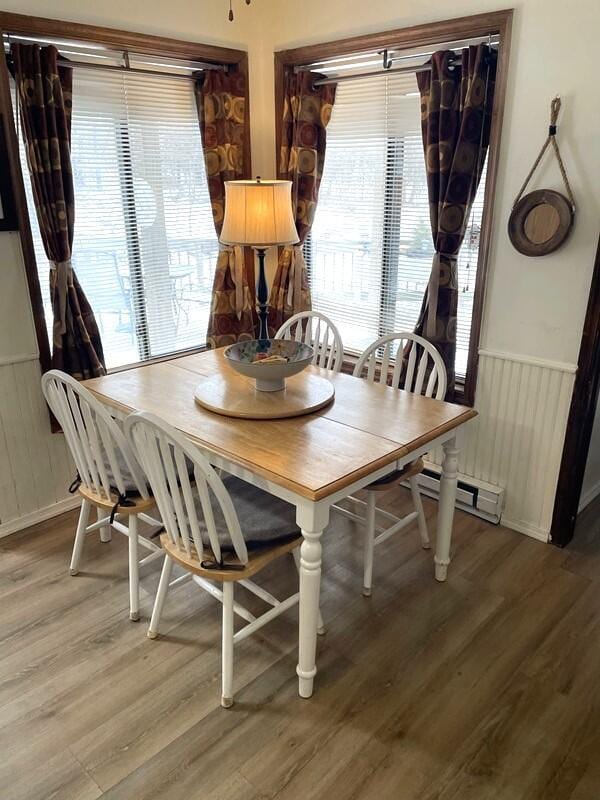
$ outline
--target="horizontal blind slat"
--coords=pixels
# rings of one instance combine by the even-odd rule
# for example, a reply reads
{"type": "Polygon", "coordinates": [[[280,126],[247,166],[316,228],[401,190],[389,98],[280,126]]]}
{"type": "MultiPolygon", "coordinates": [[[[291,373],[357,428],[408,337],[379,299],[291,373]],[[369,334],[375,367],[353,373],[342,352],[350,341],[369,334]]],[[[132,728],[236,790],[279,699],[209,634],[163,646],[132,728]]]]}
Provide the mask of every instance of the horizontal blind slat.
{"type": "MultiPolygon", "coordinates": [[[[324,171],[314,223],[306,246],[314,308],[330,316],[339,328],[348,352],[360,352],[379,335],[395,330],[414,330],[429,278],[433,253],[426,177],[421,134],[420,97],[414,73],[401,73],[383,77],[371,76],[338,85],[335,104],[327,131],[327,146],[324,171]]],[[[474,204],[466,236],[458,258],[459,302],[457,332],[457,374],[464,375],[467,361],[485,181],[484,171],[474,204]]]]}
{"type": "MultiPolygon", "coordinates": [[[[193,83],[164,77],[95,71],[74,68],[72,132],[72,160],[75,190],[75,233],[73,245],[73,266],[97,318],[109,368],[205,344],[214,270],[218,248],[206,178],[193,83]]],[[[30,183],[26,182],[39,273],[50,337],[52,325],[48,283],[48,266],[37,224],[30,183]]],[[[21,160],[27,171],[23,142],[20,136],[21,160]]]]}

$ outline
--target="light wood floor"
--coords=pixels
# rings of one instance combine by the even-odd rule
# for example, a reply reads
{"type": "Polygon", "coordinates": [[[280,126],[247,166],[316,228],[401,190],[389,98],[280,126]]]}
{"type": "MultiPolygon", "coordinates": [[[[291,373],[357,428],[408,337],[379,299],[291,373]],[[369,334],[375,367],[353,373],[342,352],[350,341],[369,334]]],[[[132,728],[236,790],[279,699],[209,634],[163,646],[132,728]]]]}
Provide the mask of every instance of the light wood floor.
{"type": "MultiPolygon", "coordinates": [[[[148,641],[145,630],[158,577],[158,564],[143,572],[142,623],[128,621],[126,541],[115,533],[111,545],[90,537],[81,574],[70,578],[67,569],[76,516],[72,513],[0,541],[0,794],[1,800],[180,800],[530,800],[599,800],[600,784],[600,502],[584,513],[574,546],[562,551],[458,513],[453,560],[447,585],[433,581],[431,556],[419,549],[416,531],[390,541],[377,551],[374,597],[366,601],[360,594],[360,535],[350,522],[338,520],[326,536],[323,612],[329,632],[320,642],[316,693],[312,700],[300,700],[296,693],[296,615],[293,611],[239,646],[236,659],[236,705],[229,712],[220,708],[220,608],[214,600],[189,583],[172,591],[166,607],[163,639],[148,641]]],[[[262,575],[262,583],[282,593],[296,580],[291,558],[277,571],[262,575]]]]}

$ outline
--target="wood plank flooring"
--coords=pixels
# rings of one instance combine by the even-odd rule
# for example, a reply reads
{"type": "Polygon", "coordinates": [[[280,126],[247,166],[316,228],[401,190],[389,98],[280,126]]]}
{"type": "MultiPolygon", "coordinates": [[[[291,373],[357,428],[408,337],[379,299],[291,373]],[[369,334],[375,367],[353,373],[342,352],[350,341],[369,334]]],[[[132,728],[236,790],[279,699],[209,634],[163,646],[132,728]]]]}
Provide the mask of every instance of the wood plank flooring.
{"type": "MultiPolygon", "coordinates": [[[[564,552],[458,512],[450,577],[444,586],[433,581],[431,555],[421,550],[413,529],[377,548],[373,597],[361,597],[361,536],[354,524],[337,516],[326,536],[322,609],[328,632],[319,642],[319,671],[313,700],[299,700],[295,673],[297,618],[294,610],[236,647],[235,680],[236,705],[228,711],[220,708],[220,605],[191,584],[172,590],[166,605],[163,637],[153,642],[144,637],[160,569],[156,563],[142,570],[142,623],[128,621],[126,541],[116,533],[109,545],[90,534],[80,575],[70,578],[67,569],[77,515],[71,513],[0,541],[0,799],[5,800],[486,800],[598,800],[600,796],[600,501],[583,512],[573,545],[564,552]]],[[[297,578],[290,558],[259,575],[259,582],[283,596],[297,578]]],[[[386,496],[388,508],[404,511],[409,495],[386,496]]],[[[436,505],[425,501],[432,528],[436,505]]]]}

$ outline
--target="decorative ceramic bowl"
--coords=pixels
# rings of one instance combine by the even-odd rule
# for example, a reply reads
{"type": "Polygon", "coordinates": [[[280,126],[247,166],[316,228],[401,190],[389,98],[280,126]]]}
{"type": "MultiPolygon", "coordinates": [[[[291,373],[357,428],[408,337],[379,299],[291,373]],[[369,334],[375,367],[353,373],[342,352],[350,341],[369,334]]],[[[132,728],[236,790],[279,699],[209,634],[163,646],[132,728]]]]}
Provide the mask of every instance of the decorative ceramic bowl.
{"type": "Polygon", "coordinates": [[[226,348],[224,355],[229,365],[240,374],[255,379],[257,390],[270,392],[283,390],[285,386],[285,379],[300,372],[308,366],[312,361],[314,353],[313,348],[300,342],[280,339],[270,339],[266,340],[254,340],[239,342],[226,348]]]}

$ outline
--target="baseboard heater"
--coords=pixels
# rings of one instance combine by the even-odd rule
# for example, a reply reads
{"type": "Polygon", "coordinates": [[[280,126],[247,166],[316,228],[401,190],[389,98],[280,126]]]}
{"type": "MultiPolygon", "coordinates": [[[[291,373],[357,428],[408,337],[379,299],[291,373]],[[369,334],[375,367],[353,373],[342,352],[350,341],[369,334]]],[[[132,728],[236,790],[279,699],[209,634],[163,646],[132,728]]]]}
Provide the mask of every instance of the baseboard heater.
{"type": "MultiPolygon", "coordinates": [[[[459,475],[457,488],[456,507],[464,511],[475,515],[495,524],[500,523],[505,501],[505,490],[501,487],[495,486],[471,477],[459,475]]],[[[441,469],[438,465],[425,461],[425,468],[417,477],[422,494],[435,499],[439,499],[441,469]]]]}

